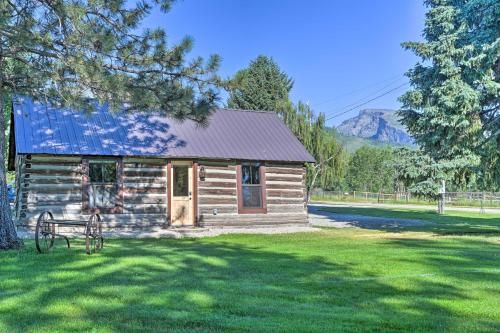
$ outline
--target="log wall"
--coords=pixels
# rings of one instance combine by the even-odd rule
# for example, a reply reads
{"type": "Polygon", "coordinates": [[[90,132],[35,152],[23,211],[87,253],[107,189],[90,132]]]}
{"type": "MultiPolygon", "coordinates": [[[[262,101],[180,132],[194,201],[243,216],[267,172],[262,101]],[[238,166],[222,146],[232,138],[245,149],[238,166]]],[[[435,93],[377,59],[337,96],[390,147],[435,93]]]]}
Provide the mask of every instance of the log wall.
{"type": "MultiPolygon", "coordinates": [[[[17,160],[18,189],[16,204],[16,216],[18,226],[33,229],[40,213],[47,210],[51,211],[56,219],[65,219],[86,220],[90,216],[87,212],[82,210],[82,156],[72,156],[18,155],[17,160]]],[[[103,214],[103,224],[105,229],[121,228],[125,230],[148,228],[156,226],[167,226],[167,190],[166,161],[161,159],[123,158],[123,214],[103,214]]],[[[94,157],[90,159],[98,159],[94,157]]]]}
{"type": "MultiPolygon", "coordinates": [[[[300,164],[266,163],[266,182],[267,214],[239,214],[236,172],[237,162],[198,161],[198,172],[204,166],[206,177],[202,180],[198,179],[197,216],[198,225],[205,227],[232,227],[290,225],[307,224],[307,217],[305,202],[305,168],[300,164]]],[[[17,198],[15,212],[18,225],[32,229],[40,213],[46,210],[53,212],[55,219],[88,219],[88,213],[82,210],[82,186],[83,172],[81,156],[18,155],[16,159],[17,185],[17,198]]],[[[103,214],[104,229],[143,229],[168,226],[167,160],[148,158],[123,158],[123,214],[103,214]]]]}
{"type": "Polygon", "coordinates": [[[222,162],[217,163],[205,161],[199,161],[199,168],[204,167],[206,174],[205,180],[199,180],[199,226],[229,226],[233,227],[248,226],[302,225],[307,223],[307,215],[305,205],[305,169],[302,165],[294,164],[266,163],[266,182],[267,214],[239,214],[236,179],[236,163],[222,162]]]}

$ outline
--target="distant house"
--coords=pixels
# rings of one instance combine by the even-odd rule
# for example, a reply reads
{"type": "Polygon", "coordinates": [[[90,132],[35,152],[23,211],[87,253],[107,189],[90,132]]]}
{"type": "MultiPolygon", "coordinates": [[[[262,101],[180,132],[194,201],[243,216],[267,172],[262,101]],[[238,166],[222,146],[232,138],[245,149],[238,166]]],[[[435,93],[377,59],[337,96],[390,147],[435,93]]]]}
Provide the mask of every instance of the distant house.
{"type": "Polygon", "coordinates": [[[17,197],[15,215],[19,226],[33,228],[39,214],[46,210],[53,212],[56,218],[80,219],[93,212],[100,212],[105,228],[141,228],[181,226],[250,226],[306,223],[305,190],[305,163],[314,162],[313,158],[289,130],[275,113],[218,109],[210,116],[208,125],[204,127],[191,120],[179,122],[159,112],[129,113],[112,113],[104,106],[91,114],[69,109],[56,108],[25,97],[16,97],[13,106],[8,169],[17,171],[17,197]]]}

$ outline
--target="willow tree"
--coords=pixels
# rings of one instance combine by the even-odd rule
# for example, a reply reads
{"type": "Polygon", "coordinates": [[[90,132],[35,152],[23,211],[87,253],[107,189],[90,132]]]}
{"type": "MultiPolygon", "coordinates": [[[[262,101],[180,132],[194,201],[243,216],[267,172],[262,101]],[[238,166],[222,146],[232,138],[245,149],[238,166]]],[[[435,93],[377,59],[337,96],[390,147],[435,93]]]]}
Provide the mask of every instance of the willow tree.
{"type": "Polygon", "coordinates": [[[325,130],[325,118],[324,114],[315,115],[310,106],[299,101],[296,106],[289,102],[284,103],[278,106],[278,112],[287,126],[311,154],[312,154],[316,161],[315,165],[307,165],[306,184],[308,191],[316,185],[322,188],[331,188],[339,184],[344,176],[347,165],[347,155],[341,144],[329,133],[325,130]]]}
{"type": "MultiPolygon", "coordinates": [[[[179,119],[190,118],[203,121],[217,101],[217,86],[220,81],[216,74],[220,58],[212,56],[205,62],[201,57],[186,61],[186,57],[192,46],[192,39],[186,38],[177,44],[169,45],[163,29],[144,30],[139,27],[154,6],[160,6],[164,12],[169,10],[173,0],[145,0],[133,5],[123,0],[5,0],[0,2],[0,95],[2,108],[6,96],[18,94],[29,95],[36,99],[43,99],[57,105],[71,106],[83,110],[90,110],[95,102],[108,103],[113,110],[123,109],[128,111],[158,109],[168,112],[179,119]]],[[[7,199],[4,155],[0,155],[0,249],[16,248],[22,245],[16,234],[7,199]]],[[[0,134],[0,151],[4,149],[4,136],[0,134]]],[[[4,117],[0,117],[0,132],[5,128],[4,117]]]]}
{"type": "Polygon", "coordinates": [[[443,178],[447,178],[458,184],[467,182],[471,177],[471,173],[481,170],[484,175],[485,182],[500,182],[499,168],[500,142],[500,32],[499,28],[500,4],[497,0],[428,0],[424,2],[428,5],[424,34],[425,41],[403,43],[404,48],[412,51],[422,59],[408,73],[412,88],[401,97],[403,109],[400,113],[403,122],[422,149],[435,163],[443,165],[435,168],[449,170],[443,174],[443,178]],[[487,170],[483,170],[487,164],[487,170]]]}

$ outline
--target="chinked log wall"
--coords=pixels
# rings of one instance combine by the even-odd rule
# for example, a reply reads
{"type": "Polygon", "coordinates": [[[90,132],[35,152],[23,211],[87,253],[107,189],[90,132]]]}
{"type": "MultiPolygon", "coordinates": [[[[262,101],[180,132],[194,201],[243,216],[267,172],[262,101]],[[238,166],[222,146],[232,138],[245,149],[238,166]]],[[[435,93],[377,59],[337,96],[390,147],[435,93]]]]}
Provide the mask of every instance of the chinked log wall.
{"type": "MultiPolygon", "coordinates": [[[[88,212],[82,211],[82,158],[77,156],[53,156],[35,155],[29,156],[19,155],[17,159],[18,191],[18,199],[16,203],[16,213],[18,225],[33,229],[40,213],[47,210],[53,212],[56,219],[67,219],[84,220],[88,218],[88,212]]],[[[136,229],[149,228],[155,226],[165,226],[167,222],[167,188],[166,161],[160,159],[123,158],[123,214],[105,214],[103,221],[105,229],[119,228],[124,229],[136,229]]]]}
{"type": "MultiPolygon", "coordinates": [[[[304,202],[304,184],[305,170],[303,165],[266,163],[266,180],[267,214],[238,214],[236,178],[236,162],[227,162],[199,161],[198,168],[205,167],[206,179],[198,181],[198,225],[203,226],[234,226],[306,224],[307,218],[304,202]],[[218,212],[214,216],[214,208],[218,212]]],[[[40,213],[46,210],[53,212],[56,219],[88,219],[88,213],[82,211],[82,157],[76,156],[18,155],[16,162],[18,193],[16,205],[16,214],[18,225],[33,228],[40,213]]],[[[167,161],[163,159],[123,158],[123,214],[105,214],[103,224],[106,229],[146,229],[152,227],[166,226],[168,222],[167,171],[167,161]]]]}
{"type": "Polygon", "coordinates": [[[199,226],[233,226],[276,225],[307,224],[307,216],[304,203],[305,195],[305,169],[302,165],[290,164],[266,163],[266,182],[267,214],[238,214],[238,204],[236,178],[236,163],[199,161],[199,168],[204,167],[206,175],[205,180],[199,180],[199,195],[198,199],[200,216],[199,221],[199,226]]]}

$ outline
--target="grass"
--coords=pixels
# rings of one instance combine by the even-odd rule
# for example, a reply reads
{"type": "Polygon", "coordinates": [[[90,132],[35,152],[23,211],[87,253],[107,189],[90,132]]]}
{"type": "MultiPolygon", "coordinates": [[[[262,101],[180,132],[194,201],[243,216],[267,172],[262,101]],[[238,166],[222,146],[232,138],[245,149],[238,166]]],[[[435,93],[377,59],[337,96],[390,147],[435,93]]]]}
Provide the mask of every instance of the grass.
{"type": "Polygon", "coordinates": [[[500,214],[481,213],[447,210],[442,216],[433,210],[397,208],[381,208],[349,207],[325,207],[320,210],[342,214],[348,214],[392,218],[418,220],[425,220],[433,223],[433,224],[422,226],[402,227],[400,231],[424,231],[442,234],[487,234],[500,235],[500,214]]]}
{"type": "Polygon", "coordinates": [[[360,229],[327,229],[314,233],[275,235],[230,235],[200,239],[109,239],[103,252],[89,256],[85,255],[82,240],[77,240],[69,250],[59,241],[52,252],[42,255],[35,254],[33,242],[28,241],[24,250],[0,253],[0,332],[141,332],[145,331],[192,332],[355,332],[363,331],[403,332],[494,332],[500,330],[500,237],[496,236],[438,236],[429,232],[394,232],[360,229]]]}

